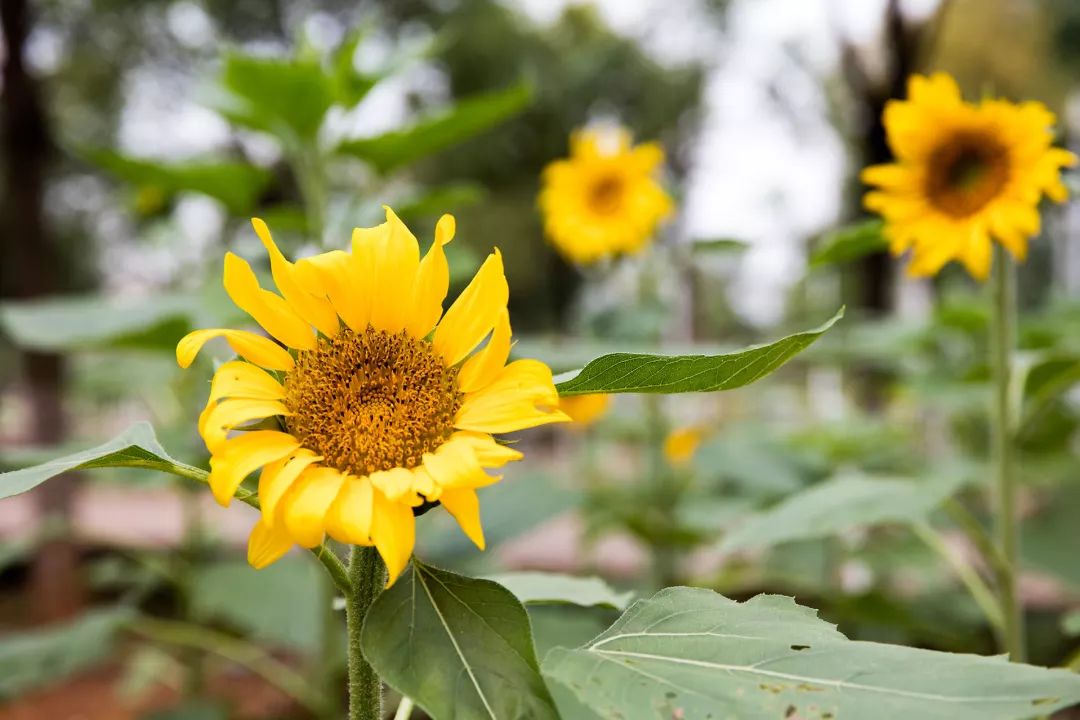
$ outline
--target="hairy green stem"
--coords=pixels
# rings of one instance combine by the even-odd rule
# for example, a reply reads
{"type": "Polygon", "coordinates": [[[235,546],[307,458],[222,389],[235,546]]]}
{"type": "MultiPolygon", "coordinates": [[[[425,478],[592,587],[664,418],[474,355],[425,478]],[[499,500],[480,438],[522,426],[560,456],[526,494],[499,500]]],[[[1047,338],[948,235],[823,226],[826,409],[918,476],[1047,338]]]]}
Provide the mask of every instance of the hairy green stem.
{"type": "Polygon", "coordinates": [[[1014,422],[1012,409],[1012,357],[1015,344],[1016,309],[1015,268],[1010,257],[997,243],[994,251],[992,289],[992,313],[990,339],[994,385],[991,419],[991,441],[994,472],[995,530],[997,545],[1003,560],[1003,569],[998,583],[999,601],[1005,624],[1000,636],[1002,646],[1013,662],[1023,662],[1025,655],[1023,612],[1018,595],[1017,580],[1019,556],[1019,525],[1016,502],[1016,480],[1014,468],[1014,422]]]}
{"type": "Polygon", "coordinates": [[[380,720],[382,716],[382,691],[380,678],[364,657],[361,647],[361,635],[364,619],[370,607],[386,583],[386,568],[374,547],[352,546],[348,570],[352,591],[346,595],[346,613],[348,641],[349,720],[380,720]]]}

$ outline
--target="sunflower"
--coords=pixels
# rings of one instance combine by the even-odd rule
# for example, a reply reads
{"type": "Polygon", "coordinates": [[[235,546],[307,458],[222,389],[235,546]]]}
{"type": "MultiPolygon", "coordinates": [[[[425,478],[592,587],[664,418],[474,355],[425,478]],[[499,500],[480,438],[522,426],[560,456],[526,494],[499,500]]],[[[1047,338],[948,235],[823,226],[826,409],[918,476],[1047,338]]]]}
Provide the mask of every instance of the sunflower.
{"type": "Polygon", "coordinates": [[[659,223],[672,213],[672,201],[654,177],[664,160],[663,150],[657,143],[645,143],[632,148],[630,134],[623,129],[605,130],[579,130],[571,136],[570,157],[550,163],[543,172],[543,186],[539,199],[547,236],[559,252],[576,264],[585,265],[613,255],[637,252],[646,246],[659,223]]]}
{"type": "Polygon", "coordinates": [[[511,344],[507,285],[498,249],[488,256],[468,286],[444,314],[449,277],[444,248],[456,231],[452,216],[439,219],[430,251],[421,259],[416,238],[388,207],[385,224],[353,232],[351,253],[337,250],[291,263],[278,250],[265,223],[253,219],[254,229],[268,252],[273,279],[280,294],[262,288],[248,263],[230,252],[224,259],[224,287],[235,304],[250,315],[270,336],[229,329],[198,330],[184,337],[177,346],[177,362],[186,369],[206,342],[222,336],[241,359],[223,363],[213,376],[208,403],[197,425],[211,455],[209,484],[217,501],[227,506],[244,477],[261,468],[258,484],[261,516],[249,539],[248,561],[258,569],[275,561],[296,544],[309,548],[319,545],[326,534],[343,543],[375,546],[386,564],[391,584],[407,564],[415,542],[414,512],[439,502],[457,521],[466,535],[482,550],[484,542],[476,490],[501,479],[485,471],[521,458],[523,454],[496,441],[493,435],[569,419],[561,412],[549,367],[529,358],[506,363],[511,344]]]}
{"type": "Polygon", "coordinates": [[[610,407],[612,399],[609,394],[600,393],[561,397],[559,408],[571,419],[574,426],[582,429],[591,426],[605,415],[610,407]]]}
{"type": "Polygon", "coordinates": [[[663,447],[664,454],[670,465],[677,468],[685,467],[693,458],[705,435],[705,429],[700,426],[686,426],[673,429],[665,439],[663,447]]]}
{"type": "Polygon", "coordinates": [[[866,193],[864,206],[881,214],[886,222],[885,234],[895,255],[911,250],[910,274],[921,277],[935,274],[950,260],[960,260],[972,276],[985,280],[990,269],[992,242],[997,240],[1017,261],[1025,259],[1028,240],[1041,230],[1037,206],[1043,194],[1060,203],[1068,197],[1060,176],[1061,168],[1076,165],[1077,157],[1069,151],[1052,147],[1055,116],[1037,101],[1017,104],[990,98],[976,104],[963,102],[957,83],[943,72],[927,77],[916,75],[909,80],[908,100],[888,102],[882,117],[896,162],[865,168],[862,180],[878,189],[866,193]]]}

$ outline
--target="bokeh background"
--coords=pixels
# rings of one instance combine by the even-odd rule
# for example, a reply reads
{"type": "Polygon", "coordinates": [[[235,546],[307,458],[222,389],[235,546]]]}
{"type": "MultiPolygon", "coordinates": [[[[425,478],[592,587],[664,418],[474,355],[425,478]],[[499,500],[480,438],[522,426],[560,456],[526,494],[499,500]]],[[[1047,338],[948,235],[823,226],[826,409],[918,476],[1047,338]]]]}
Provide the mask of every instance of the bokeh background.
{"type": "MultiPolygon", "coordinates": [[[[149,419],[174,458],[206,465],[194,426],[211,366],[181,374],[172,349],[184,332],[237,320],[219,282],[225,249],[253,258],[261,251],[247,219],[262,216],[294,255],[345,245],[350,227],[379,223],[382,203],[392,204],[426,244],[441,212],[458,216],[458,239],[447,249],[459,288],[494,244],[506,257],[517,351],[565,371],[616,348],[715,353],[817,325],[846,304],[846,319],[814,348],[762,383],[730,393],[664,399],[659,417],[627,395],[595,423],[529,433],[527,459],[481,496],[490,549],[478,554],[442,512],[419,522],[419,554],[430,562],[480,573],[533,569],[602,577],[620,592],[646,593],[663,584],[694,583],[740,599],[763,591],[793,594],[854,637],[958,651],[992,653],[994,637],[949,562],[974,555],[951,522],[985,517],[986,435],[985,291],[957,270],[927,282],[905,279],[901,263],[878,251],[849,259],[841,249],[878,242],[878,227],[861,216],[858,169],[890,158],[879,113],[914,71],[949,70],[972,98],[985,93],[1042,101],[1057,113],[1064,146],[1080,129],[1080,5],[1070,0],[404,0],[382,3],[234,0],[3,0],[0,127],[0,469],[13,469],[108,439],[136,420],[149,419]],[[569,266],[545,243],[535,202],[543,166],[566,154],[569,133],[589,123],[618,123],[667,150],[664,182],[679,209],[650,252],[583,271],[569,266]],[[688,460],[664,459],[667,488],[659,496],[638,477],[668,432],[689,429],[701,440],[688,460]],[[892,478],[902,486],[885,512],[881,498],[804,499],[806,491],[845,478],[892,478]],[[732,531],[772,510],[796,528],[793,534],[761,532],[724,546],[732,531]],[[635,279],[654,272],[659,293],[643,302],[635,279]]],[[[317,565],[299,554],[256,574],[242,556],[255,510],[216,507],[203,488],[128,469],[76,473],[0,503],[0,718],[175,719],[340,717],[342,617],[325,609],[332,594],[317,565]]],[[[1080,397],[1080,248],[1076,205],[1046,208],[1043,231],[1022,270],[1024,594],[1037,664],[1075,663],[1080,637],[1080,397]]],[[[585,642],[617,615],[615,595],[594,607],[532,606],[538,649],[585,642]]]]}

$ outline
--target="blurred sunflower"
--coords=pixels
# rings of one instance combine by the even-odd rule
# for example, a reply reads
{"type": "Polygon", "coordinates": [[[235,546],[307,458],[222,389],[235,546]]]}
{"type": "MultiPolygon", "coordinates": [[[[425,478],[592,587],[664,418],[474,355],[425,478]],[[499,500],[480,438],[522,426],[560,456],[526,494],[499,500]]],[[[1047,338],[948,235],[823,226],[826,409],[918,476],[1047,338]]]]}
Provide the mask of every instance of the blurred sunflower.
{"type": "Polygon", "coordinates": [[[664,161],[664,152],[656,142],[632,146],[629,133],[622,129],[579,130],[571,136],[569,158],[553,162],[545,168],[539,202],[548,239],[564,257],[577,264],[586,265],[616,254],[637,252],[647,245],[660,222],[671,214],[673,207],[671,200],[656,179],[657,170],[664,161]]]}
{"type": "Polygon", "coordinates": [[[1077,159],[1073,153],[1052,146],[1055,116],[1038,102],[1012,103],[991,98],[976,104],[963,102],[956,82],[945,73],[927,77],[916,75],[909,80],[908,100],[888,102],[883,119],[896,162],[864,168],[862,180],[878,189],[866,193],[864,206],[881,214],[886,222],[885,234],[895,255],[912,250],[909,273],[916,276],[934,275],[950,260],[960,260],[972,276],[985,280],[990,269],[992,242],[997,241],[1018,260],[1025,259],[1028,239],[1040,232],[1040,219],[1037,207],[1043,193],[1058,203],[1068,197],[1060,176],[1061,168],[1076,165],[1077,159]]]}
{"type": "Polygon", "coordinates": [[[178,364],[188,368],[205,342],[222,335],[242,359],[225,363],[216,371],[198,428],[211,454],[209,483],[217,501],[227,506],[246,475],[261,468],[258,490],[263,515],[250,536],[248,559],[258,569],[275,561],[296,544],[311,548],[322,542],[325,533],[344,543],[375,546],[386,564],[391,584],[407,564],[415,542],[414,508],[437,502],[447,509],[478,547],[485,547],[476,489],[500,480],[485,471],[523,456],[498,442],[491,435],[569,419],[560,410],[549,367],[535,360],[507,361],[512,336],[507,309],[508,289],[498,249],[489,255],[466,289],[443,315],[450,276],[443,247],[454,237],[455,221],[447,214],[437,224],[434,243],[421,260],[417,240],[388,207],[386,222],[376,228],[354,230],[351,252],[333,251],[291,263],[278,251],[264,222],[252,222],[269,254],[273,278],[281,295],[262,288],[248,263],[231,252],[225,256],[224,285],[232,300],[272,337],[231,329],[198,330],[184,337],[177,346],[178,364]]]}
{"type": "Polygon", "coordinates": [[[606,414],[611,404],[612,399],[609,394],[600,393],[561,397],[559,403],[560,408],[571,420],[575,427],[584,428],[593,424],[606,414]]]}
{"type": "Polygon", "coordinates": [[[664,454],[670,465],[677,468],[685,467],[693,458],[705,435],[705,429],[700,426],[686,426],[673,429],[665,439],[663,447],[664,454]]]}

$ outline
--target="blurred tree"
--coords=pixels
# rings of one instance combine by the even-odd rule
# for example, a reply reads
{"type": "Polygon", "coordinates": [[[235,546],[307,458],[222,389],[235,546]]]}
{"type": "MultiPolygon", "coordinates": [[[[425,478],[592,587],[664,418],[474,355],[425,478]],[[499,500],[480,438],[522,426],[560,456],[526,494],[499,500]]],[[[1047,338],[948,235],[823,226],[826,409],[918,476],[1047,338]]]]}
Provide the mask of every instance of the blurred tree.
{"type": "Polygon", "coordinates": [[[558,326],[577,286],[576,274],[544,242],[535,203],[541,170],[549,161],[566,155],[570,132],[593,119],[615,118],[642,139],[658,139],[664,144],[675,183],[687,174],[690,144],[700,109],[704,69],[697,65],[668,67],[651,58],[634,40],[612,33],[592,6],[572,5],[549,27],[538,26],[496,0],[464,0],[451,4],[429,0],[408,0],[387,9],[400,22],[423,20],[445,36],[445,49],[440,55],[454,97],[506,86],[523,77],[535,86],[535,99],[529,110],[492,132],[441,155],[418,170],[423,177],[434,182],[473,180],[493,189],[487,203],[462,213],[461,226],[469,229],[478,247],[499,243],[507,250],[506,260],[514,295],[514,317],[520,327],[558,326]]]}

